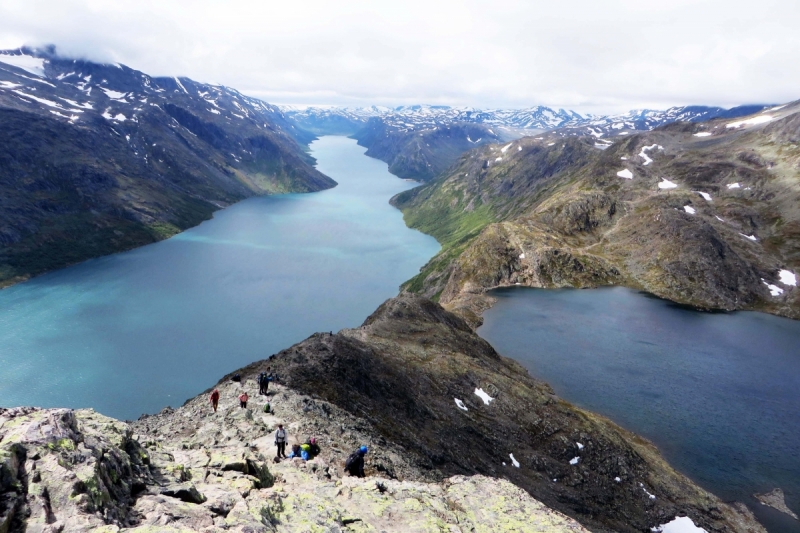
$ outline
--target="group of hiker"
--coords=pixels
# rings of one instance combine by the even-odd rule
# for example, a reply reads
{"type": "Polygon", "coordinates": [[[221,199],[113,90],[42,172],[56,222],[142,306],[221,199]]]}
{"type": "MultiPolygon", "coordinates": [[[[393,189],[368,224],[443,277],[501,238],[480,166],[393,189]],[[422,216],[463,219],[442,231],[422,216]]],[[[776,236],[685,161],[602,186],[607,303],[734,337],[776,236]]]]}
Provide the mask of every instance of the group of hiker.
{"type": "MultiPolygon", "coordinates": [[[[270,367],[267,367],[266,372],[261,372],[258,377],[257,380],[259,387],[259,395],[268,395],[268,388],[271,381],[277,380],[277,375],[272,372],[270,367]]],[[[220,396],[219,390],[215,388],[210,395],[209,399],[214,412],[217,412],[220,396]]],[[[249,396],[245,390],[238,397],[240,408],[245,409],[249,400],[249,396]]],[[[239,374],[235,374],[232,378],[232,381],[241,382],[241,378],[239,374]]],[[[269,412],[270,408],[268,402],[264,407],[265,412],[269,412]]]]}
{"type": "MultiPolygon", "coordinates": [[[[320,453],[320,448],[315,438],[310,436],[303,444],[294,444],[289,455],[286,455],[286,446],[288,442],[288,435],[282,424],[278,424],[278,428],[275,433],[274,443],[277,449],[276,462],[283,458],[300,458],[305,461],[313,458],[320,453]]],[[[347,458],[344,467],[346,472],[355,477],[364,477],[364,458],[368,451],[367,446],[362,445],[347,458]]],[[[268,366],[265,372],[261,372],[256,379],[259,386],[259,395],[268,396],[269,383],[278,379],[277,375],[273,373],[268,366]]],[[[217,412],[220,396],[220,391],[216,387],[211,393],[209,399],[214,412],[217,412]]],[[[244,391],[238,397],[240,408],[245,409],[249,400],[248,392],[244,391]]],[[[233,381],[242,382],[238,373],[231,377],[233,381]]],[[[270,412],[270,404],[266,402],[264,412],[270,412]]]]}

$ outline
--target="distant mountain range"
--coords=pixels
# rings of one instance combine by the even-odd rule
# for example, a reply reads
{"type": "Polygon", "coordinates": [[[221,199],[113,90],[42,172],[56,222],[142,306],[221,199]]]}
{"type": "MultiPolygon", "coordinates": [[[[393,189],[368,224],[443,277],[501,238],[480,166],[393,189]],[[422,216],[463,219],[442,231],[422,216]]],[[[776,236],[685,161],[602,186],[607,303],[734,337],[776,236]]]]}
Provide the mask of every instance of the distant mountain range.
{"type": "Polygon", "coordinates": [[[187,78],[157,78],[119,64],[103,64],[59,57],[53,47],[42,49],[23,48],[0,52],[0,263],[0,286],[85,259],[142,245],[174,234],[209,218],[213,211],[247,197],[267,193],[317,191],[336,184],[314,168],[314,161],[299,145],[315,138],[287,121],[280,109],[229,88],[199,83],[187,78]]]}
{"type": "Polygon", "coordinates": [[[588,136],[595,138],[595,147],[602,149],[609,147],[613,138],[653,129],[676,121],[700,122],[718,118],[731,118],[749,115],[770,107],[765,105],[742,106],[731,109],[703,106],[674,107],[664,111],[650,110],[634,110],[624,114],[603,116],[582,115],[574,111],[539,106],[517,110],[462,108],[443,106],[414,105],[392,108],[376,106],[357,108],[328,108],[312,107],[300,109],[289,106],[281,107],[286,116],[297,128],[319,135],[334,134],[351,136],[368,149],[367,155],[386,161],[391,172],[403,178],[427,182],[448,169],[463,152],[482,144],[511,141],[525,136],[543,135],[554,138],[588,136]]]}
{"type": "Polygon", "coordinates": [[[310,107],[302,109],[291,106],[280,106],[286,116],[302,129],[316,134],[355,133],[372,119],[378,119],[391,128],[400,131],[412,131],[462,122],[480,124],[500,129],[499,134],[518,137],[539,132],[564,128],[574,135],[606,136],[635,131],[648,131],[665,124],[677,121],[700,122],[717,118],[732,118],[749,115],[767,108],[772,105],[749,105],[726,109],[720,107],[698,106],[687,106],[673,107],[666,110],[633,110],[619,115],[582,115],[574,111],[539,106],[523,109],[492,109],[484,110],[475,108],[421,105],[390,107],[377,106],[349,108],[345,107],[310,107]]]}

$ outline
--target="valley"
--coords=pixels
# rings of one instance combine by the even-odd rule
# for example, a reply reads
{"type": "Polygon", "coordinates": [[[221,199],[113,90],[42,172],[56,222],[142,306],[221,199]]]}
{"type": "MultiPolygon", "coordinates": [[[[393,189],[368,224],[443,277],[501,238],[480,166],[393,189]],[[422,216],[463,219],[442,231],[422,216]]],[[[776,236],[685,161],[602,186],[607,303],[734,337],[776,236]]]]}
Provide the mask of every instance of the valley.
{"type": "MultiPolygon", "coordinates": [[[[0,283],[15,286],[2,290],[1,405],[43,405],[0,410],[0,531],[68,524],[68,530],[199,530],[283,531],[309,524],[347,529],[354,523],[393,530],[412,518],[438,528],[467,524],[489,530],[536,519],[551,530],[646,531],[682,518],[710,532],[764,532],[739,490],[720,499],[684,476],[698,471],[668,464],[653,443],[561,398],[536,371],[502,355],[476,333],[499,288],[592,288],[621,285],[686,306],[676,323],[696,312],[749,310],[800,319],[798,234],[800,211],[798,103],[729,109],[694,106],[603,117],[541,107],[510,112],[427,106],[284,111],[228,88],[180,78],[151,77],[122,65],[63,59],[50,49],[0,52],[0,170],[5,193],[0,201],[0,283]],[[317,463],[267,463],[274,449],[266,435],[281,421],[298,435],[318,434],[329,449],[317,463]],[[272,413],[237,409],[234,397],[269,365],[281,375],[272,413]],[[340,478],[345,449],[369,441],[371,473],[389,486],[340,478]],[[224,391],[223,415],[212,419],[200,390],[215,383],[224,391]],[[518,499],[520,507],[497,512],[506,497],[518,499]]],[[[795,487],[787,486],[787,505],[794,508],[795,487]]],[[[758,328],[757,319],[744,319],[742,329],[758,328]]]]}

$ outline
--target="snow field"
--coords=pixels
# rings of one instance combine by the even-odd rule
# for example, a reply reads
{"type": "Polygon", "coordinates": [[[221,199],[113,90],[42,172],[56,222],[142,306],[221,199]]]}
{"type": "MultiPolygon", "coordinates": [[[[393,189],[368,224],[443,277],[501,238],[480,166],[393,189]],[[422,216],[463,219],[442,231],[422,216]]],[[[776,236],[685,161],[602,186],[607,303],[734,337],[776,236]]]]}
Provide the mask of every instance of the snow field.
{"type": "Polygon", "coordinates": [[[468,411],[468,409],[463,402],[463,401],[457,398],[454,398],[456,404],[458,408],[464,411],[468,411]]]}
{"type": "Polygon", "coordinates": [[[658,183],[658,188],[661,189],[671,189],[676,188],[679,186],[673,182],[670,181],[665,178],[662,178],[662,181],[658,183]]]}
{"type": "Polygon", "coordinates": [[[705,137],[710,136],[713,134],[709,132],[700,132],[695,134],[692,136],[699,137],[705,137]]]}
{"type": "Polygon", "coordinates": [[[8,64],[26,71],[40,77],[45,77],[44,66],[44,59],[31,57],[26,55],[8,55],[2,54],[0,57],[0,62],[8,64]]]}
{"type": "Polygon", "coordinates": [[[726,124],[726,128],[738,128],[744,126],[749,126],[761,124],[771,121],[774,117],[767,115],[760,115],[749,119],[733,122],[726,124]]]}
{"type": "Polygon", "coordinates": [[[686,212],[693,215],[696,214],[696,210],[692,207],[688,205],[687,204],[684,208],[685,212],[686,212]]]}

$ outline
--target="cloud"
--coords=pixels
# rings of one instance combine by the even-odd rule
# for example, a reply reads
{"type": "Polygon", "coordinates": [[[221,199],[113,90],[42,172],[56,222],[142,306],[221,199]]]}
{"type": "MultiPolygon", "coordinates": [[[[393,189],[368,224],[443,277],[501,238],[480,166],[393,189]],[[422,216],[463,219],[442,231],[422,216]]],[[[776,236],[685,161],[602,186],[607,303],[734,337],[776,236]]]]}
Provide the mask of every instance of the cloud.
{"type": "Polygon", "coordinates": [[[215,0],[111,2],[96,0],[4,0],[0,7],[0,46],[54,43],[65,53],[105,61],[116,61],[155,75],[185,75],[198,80],[222,83],[268,100],[285,103],[373,104],[432,103],[486,107],[520,107],[541,104],[600,112],[693,103],[729,106],[747,102],[781,102],[799,98],[800,71],[794,67],[800,46],[800,3],[765,0],[758,3],[715,0],[677,0],[654,2],[645,0],[557,1],[508,0],[501,3],[473,0],[409,0],[391,3],[360,0],[275,2],[243,0],[220,2],[215,0]]]}

